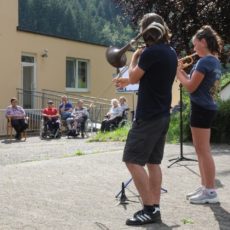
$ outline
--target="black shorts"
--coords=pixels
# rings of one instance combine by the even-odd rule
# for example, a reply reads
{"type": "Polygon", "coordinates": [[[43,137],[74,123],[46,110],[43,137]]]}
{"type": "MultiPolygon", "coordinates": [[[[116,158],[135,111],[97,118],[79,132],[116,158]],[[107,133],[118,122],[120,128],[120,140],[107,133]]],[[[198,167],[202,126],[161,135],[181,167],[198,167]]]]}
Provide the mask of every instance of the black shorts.
{"type": "Polygon", "coordinates": [[[193,102],[191,102],[191,108],[190,123],[191,127],[202,128],[211,128],[213,121],[214,120],[217,113],[217,110],[208,110],[200,106],[193,102]]]}
{"type": "Polygon", "coordinates": [[[164,149],[166,136],[169,125],[170,117],[169,116],[165,117],[152,120],[145,121],[141,120],[137,121],[134,121],[132,127],[129,132],[126,143],[123,156],[123,161],[127,163],[132,163],[144,166],[146,163],[155,164],[160,164],[162,160],[163,156],[164,149]]]}

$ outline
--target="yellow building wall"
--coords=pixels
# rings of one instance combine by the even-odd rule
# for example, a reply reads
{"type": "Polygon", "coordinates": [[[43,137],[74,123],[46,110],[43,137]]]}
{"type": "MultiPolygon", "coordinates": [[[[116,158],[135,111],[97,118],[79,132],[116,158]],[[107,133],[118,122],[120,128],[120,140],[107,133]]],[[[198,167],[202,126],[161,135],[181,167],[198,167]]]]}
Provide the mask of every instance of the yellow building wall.
{"type": "MultiPolygon", "coordinates": [[[[111,99],[111,98],[118,97],[122,94],[117,94],[112,82],[112,76],[117,70],[108,64],[105,57],[105,54],[107,47],[52,37],[31,33],[19,31],[17,30],[18,22],[18,0],[0,0],[0,48],[1,52],[0,59],[0,108],[5,108],[9,103],[10,98],[16,95],[16,88],[22,88],[21,59],[21,54],[30,54],[34,55],[36,64],[35,85],[35,90],[40,91],[46,89],[64,92],[66,91],[65,85],[66,71],[66,58],[69,57],[84,59],[89,60],[90,66],[90,85],[89,92],[79,94],[111,99]],[[48,50],[48,57],[46,58],[40,57],[45,48],[48,50]]],[[[127,98],[131,107],[135,107],[136,101],[136,96],[133,92],[124,94],[127,98]]],[[[175,85],[173,95],[173,104],[178,103],[178,87],[175,85]]],[[[128,60],[132,54],[128,51],[128,60]]]]}

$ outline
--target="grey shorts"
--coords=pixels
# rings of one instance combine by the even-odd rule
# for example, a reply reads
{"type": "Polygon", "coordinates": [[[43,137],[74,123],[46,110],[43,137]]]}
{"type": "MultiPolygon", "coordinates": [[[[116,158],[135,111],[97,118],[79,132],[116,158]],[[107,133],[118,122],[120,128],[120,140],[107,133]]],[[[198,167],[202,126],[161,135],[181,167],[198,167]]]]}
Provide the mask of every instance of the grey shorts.
{"type": "Polygon", "coordinates": [[[129,131],[126,143],[123,156],[123,161],[127,163],[132,163],[144,166],[146,163],[153,164],[160,164],[162,160],[164,151],[165,140],[169,125],[170,117],[166,116],[168,117],[164,117],[152,120],[145,121],[141,120],[137,121],[134,121],[132,127],[129,131]]]}

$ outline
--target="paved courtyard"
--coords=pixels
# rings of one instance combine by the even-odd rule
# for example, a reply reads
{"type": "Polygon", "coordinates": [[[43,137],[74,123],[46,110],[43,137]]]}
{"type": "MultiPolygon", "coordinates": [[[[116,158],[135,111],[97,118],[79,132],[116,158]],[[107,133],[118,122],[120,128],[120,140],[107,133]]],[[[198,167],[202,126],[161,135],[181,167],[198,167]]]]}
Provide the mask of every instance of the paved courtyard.
{"type": "MultiPolygon", "coordinates": [[[[120,191],[122,181],[126,182],[131,178],[121,159],[124,143],[90,143],[85,139],[68,139],[64,137],[59,140],[42,141],[37,137],[29,137],[26,142],[10,142],[0,139],[0,230],[100,230],[147,229],[190,229],[201,230],[205,229],[218,230],[230,230],[230,145],[213,145],[212,147],[217,169],[216,183],[221,204],[209,205],[190,205],[184,195],[195,188],[199,182],[197,162],[187,161],[182,161],[168,168],[169,160],[180,155],[180,145],[167,144],[165,150],[165,157],[162,164],[163,176],[163,187],[167,192],[162,191],[161,206],[163,223],[133,228],[125,225],[125,220],[141,207],[140,201],[132,181],[125,190],[126,195],[129,200],[125,205],[119,204],[119,199],[115,199],[115,195],[120,191]]],[[[195,159],[193,146],[184,145],[183,152],[186,157],[195,159]]]]}

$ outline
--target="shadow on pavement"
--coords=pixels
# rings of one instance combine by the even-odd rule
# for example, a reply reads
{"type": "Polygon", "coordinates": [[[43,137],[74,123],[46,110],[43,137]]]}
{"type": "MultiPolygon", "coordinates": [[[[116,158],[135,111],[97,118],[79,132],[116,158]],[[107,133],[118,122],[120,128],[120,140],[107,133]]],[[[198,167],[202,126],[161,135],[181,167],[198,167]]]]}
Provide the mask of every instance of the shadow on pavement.
{"type": "Polygon", "coordinates": [[[209,204],[208,207],[210,207],[210,208],[214,214],[216,220],[218,221],[219,227],[220,230],[226,230],[230,229],[230,222],[229,224],[230,217],[230,213],[223,208],[220,203],[216,204],[209,204]]]}

